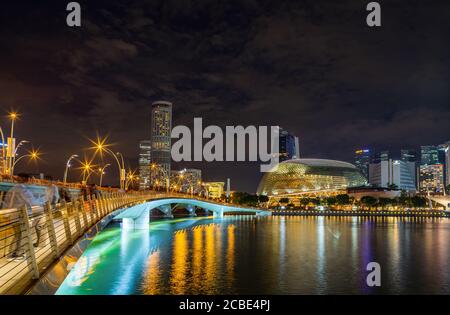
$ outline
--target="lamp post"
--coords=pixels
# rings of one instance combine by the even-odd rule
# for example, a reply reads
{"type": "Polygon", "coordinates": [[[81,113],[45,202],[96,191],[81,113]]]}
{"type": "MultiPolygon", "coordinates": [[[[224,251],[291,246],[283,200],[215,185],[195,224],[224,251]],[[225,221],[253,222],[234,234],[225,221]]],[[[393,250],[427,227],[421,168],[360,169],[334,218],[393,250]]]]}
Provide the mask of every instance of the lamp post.
{"type": "Polygon", "coordinates": [[[15,161],[13,165],[12,166],[12,170],[11,174],[13,177],[14,173],[13,172],[14,168],[18,162],[20,162],[23,158],[28,157],[33,160],[35,160],[39,158],[39,152],[37,151],[31,151],[29,154],[23,155],[17,159],[15,161]]]}
{"type": "Polygon", "coordinates": [[[3,166],[2,169],[2,174],[6,173],[7,164],[6,163],[6,158],[5,149],[6,147],[4,133],[0,125],[0,132],[2,143],[2,148],[1,162],[3,166]]]}
{"type": "Polygon", "coordinates": [[[66,164],[64,175],[63,183],[66,184],[67,180],[68,172],[68,170],[71,166],[71,164],[70,164],[73,159],[78,158],[78,155],[74,154],[75,155],[71,155],[67,161],[66,164]]]}
{"type": "Polygon", "coordinates": [[[13,165],[11,170],[11,174],[14,174],[14,167],[16,159],[16,157],[18,153],[18,149],[24,144],[29,143],[29,141],[25,140],[20,141],[19,143],[14,150],[12,160],[12,165],[13,165]]]}
{"type": "Polygon", "coordinates": [[[18,117],[18,114],[15,112],[10,112],[9,116],[11,120],[11,124],[10,137],[6,140],[8,140],[7,155],[8,163],[7,161],[9,175],[13,175],[13,167],[14,163],[13,161],[15,149],[14,129],[15,121],[18,117]]]}
{"type": "Polygon", "coordinates": [[[100,177],[99,186],[102,187],[102,182],[105,169],[111,165],[109,163],[107,164],[102,168],[99,169],[100,175],[100,177]]]}

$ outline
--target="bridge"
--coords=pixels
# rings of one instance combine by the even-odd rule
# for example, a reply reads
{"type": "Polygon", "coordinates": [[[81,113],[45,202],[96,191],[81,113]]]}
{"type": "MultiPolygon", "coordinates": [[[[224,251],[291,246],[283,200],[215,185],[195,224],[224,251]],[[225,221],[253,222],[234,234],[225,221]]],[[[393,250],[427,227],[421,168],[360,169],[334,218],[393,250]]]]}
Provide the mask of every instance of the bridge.
{"type": "Polygon", "coordinates": [[[429,200],[434,202],[445,207],[445,210],[448,211],[450,210],[450,196],[431,196],[431,195],[427,197],[429,200]]]}
{"type": "Polygon", "coordinates": [[[195,206],[212,212],[214,217],[223,217],[224,213],[247,213],[261,216],[266,215],[271,215],[270,211],[227,204],[214,202],[209,200],[205,200],[193,198],[163,198],[155,200],[149,201],[142,204],[136,205],[127,209],[113,218],[116,220],[122,219],[122,227],[126,229],[147,229],[149,224],[151,210],[158,209],[167,216],[172,216],[172,205],[183,205],[191,215],[195,215],[195,206]]]}
{"type": "MultiPolygon", "coordinates": [[[[17,208],[5,209],[0,209],[0,294],[23,294],[42,283],[56,283],[57,278],[62,281],[70,271],[70,265],[78,259],[98,231],[102,230],[112,219],[122,219],[125,229],[132,227],[139,229],[149,225],[150,211],[157,208],[168,216],[172,215],[173,205],[183,205],[191,215],[195,215],[195,208],[199,207],[212,212],[215,217],[221,217],[225,213],[253,213],[257,215],[268,215],[272,212],[259,209],[245,208],[229,204],[216,202],[206,199],[197,199],[185,194],[168,194],[151,191],[126,193],[120,192],[102,192],[96,195],[74,198],[69,202],[62,201],[57,204],[47,203],[30,207],[23,205],[17,208]]],[[[44,291],[48,289],[48,285],[43,285],[44,291]]]]}

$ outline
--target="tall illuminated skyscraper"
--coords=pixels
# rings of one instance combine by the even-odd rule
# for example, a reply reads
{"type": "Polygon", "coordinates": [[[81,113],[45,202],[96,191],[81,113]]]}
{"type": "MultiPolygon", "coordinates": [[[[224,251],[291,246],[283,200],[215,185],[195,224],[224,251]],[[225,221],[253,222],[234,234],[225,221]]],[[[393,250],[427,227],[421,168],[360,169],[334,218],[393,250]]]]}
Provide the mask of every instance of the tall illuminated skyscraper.
{"type": "Polygon", "coordinates": [[[151,157],[151,141],[149,140],[144,140],[140,142],[139,146],[140,150],[139,157],[139,189],[141,190],[145,190],[150,188],[150,175],[151,157]]]}
{"type": "Polygon", "coordinates": [[[299,138],[291,134],[287,131],[282,128],[280,128],[279,133],[279,162],[280,162],[293,159],[298,159],[300,158],[299,149],[299,138]]]}
{"type": "Polygon", "coordinates": [[[152,103],[151,120],[151,157],[152,163],[156,164],[157,166],[158,177],[163,176],[167,178],[170,176],[171,164],[171,140],[172,118],[172,103],[165,101],[157,101],[152,103]]]}
{"type": "Polygon", "coordinates": [[[370,150],[368,149],[359,149],[355,151],[355,165],[361,172],[364,175],[366,179],[369,179],[369,165],[371,157],[370,150]]]}
{"type": "Polygon", "coordinates": [[[424,193],[443,193],[444,185],[444,162],[441,156],[442,150],[440,146],[432,145],[426,146],[421,146],[421,164],[419,170],[419,183],[420,191],[424,193]]]}

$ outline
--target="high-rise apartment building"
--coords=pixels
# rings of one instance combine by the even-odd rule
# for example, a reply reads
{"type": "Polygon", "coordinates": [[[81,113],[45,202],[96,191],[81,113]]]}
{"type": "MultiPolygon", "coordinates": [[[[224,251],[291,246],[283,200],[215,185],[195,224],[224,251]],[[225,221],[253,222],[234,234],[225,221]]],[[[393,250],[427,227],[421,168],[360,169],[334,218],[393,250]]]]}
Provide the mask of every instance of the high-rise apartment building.
{"type": "Polygon", "coordinates": [[[149,189],[151,185],[150,178],[151,180],[151,140],[144,140],[140,141],[139,148],[140,148],[139,159],[139,189],[144,190],[149,189]]]}
{"type": "Polygon", "coordinates": [[[172,103],[164,101],[157,101],[152,103],[151,122],[151,157],[152,163],[156,164],[156,167],[155,171],[158,178],[168,180],[170,176],[171,164],[171,140],[172,118],[172,103]]]}

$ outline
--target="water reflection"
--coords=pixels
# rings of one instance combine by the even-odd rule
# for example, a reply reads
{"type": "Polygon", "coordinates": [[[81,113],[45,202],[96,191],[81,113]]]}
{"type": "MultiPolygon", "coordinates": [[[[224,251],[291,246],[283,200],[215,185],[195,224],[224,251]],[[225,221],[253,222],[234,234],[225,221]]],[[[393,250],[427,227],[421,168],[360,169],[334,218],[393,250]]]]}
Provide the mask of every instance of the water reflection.
{"type": "Polygon", "coordinates": [[[121,232],[120,226],[112,225],[98,235],[59,290],[59,294],[287,294],[349,294],[450,293],[450,225],[448,219],[422,219],[418,220],[386,218],[316,217],[226,217],[222,220],[204,218],[172,220],[151,223],[150,231],[129,233],[121,232]],[[366,284],[366,264],[372,261],[380,263],[382,270],[382,288],[368,288],[366,284]]]}

